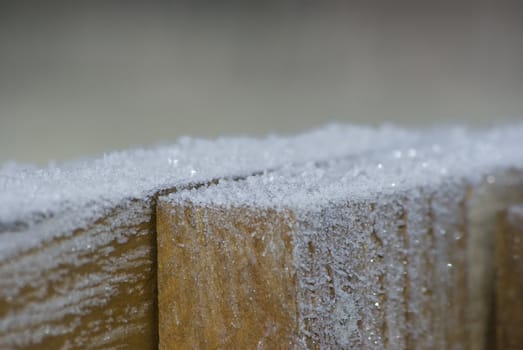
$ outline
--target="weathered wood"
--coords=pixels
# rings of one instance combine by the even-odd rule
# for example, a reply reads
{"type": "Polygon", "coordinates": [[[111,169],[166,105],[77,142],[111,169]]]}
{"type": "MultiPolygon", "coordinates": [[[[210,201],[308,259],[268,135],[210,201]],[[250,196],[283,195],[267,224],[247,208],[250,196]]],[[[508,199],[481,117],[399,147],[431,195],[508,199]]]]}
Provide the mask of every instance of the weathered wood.
{"type": "Polygon", "coordinates": [[[497,236],[496,265],[497,269],[496,288],[496,327],[497,349],[501,349],[514,350],[523,348],[523,335],[522,331],[523,327],[523,205],[512,207],[500,215],[499,230],[497,236]]]}
{"type": "MultiPolygon", "coordinates": [[[[117,208],[84,228],[58,235],[27,251],[22,252],[0,262],[0,349],[60,349],[87,348],[96,349],[154,349],[157,342],[155,259],[155,230],[150,201],[135,201],[117,208]]],[[[49,230],[60,230],[60,220],[49,219],[40,223],[30,232],[18,232],[17,235],[28,235],[49,230]]],[[[9,234],[0,234],[0,243],[9,238],[9,234]]]]}
{"type": "Polygon", "coordinates": [[[512,170],[504,172],[494,173],[485,176],[483,183],[475,188],[469,195],[468,200],[465,204],[468,241],[466,247],[466,264],[468,271],[466,275],[467,298],[466,330],[468,334],[468,341],[471,349],[493,349],[496,341],[495,328],[495,281],[496,239],[498,228],[498,215],[508,207],[517,203],[523,202],[523,172],[512,170]]]}
{"type": "Polygon", "coordinates": [[[490,300],[493,280],[486,276],[478,277],[478,271],[491,272],[492,260],[484,259],[492,254],[491,230],[499,209],[523,197],[523,175],[509,172],[488,177],[485,182],[449,181],[436,187],[418,188],[374,195],[365,200],[331,200],[323,198],[313,208],[304,211],[302,207],[260,206],[239,200],[213,205],[212,196],[233,196],[234,192],[248,193],[254,189],[245,185],[227,184],[206,195],[204,188],[199,194],[175,195],[160,198],[158,209],[159,295],[160,310],[159,315],[160,348],[201,348],[297,348],[470,349],[488,349],[492,340],[488,332],[491,317],[490,300]],[[484,287],[491,291],[477,291],[484,287]]]}
{"type": "MultiPolygon", "coordinates": [[[[318,154],[309,157],[320,137],[305,138],[299,142],[271,139],[260,142],[230,142],[242,161],[221,167],[230,150],[211,153],[220,143],[185,143],[185,148],[138,154],[134,160],[117,156],[85,166],[54,168],[44,171],[9,171],[2,175],[0,186],[10,191],[2,200],[15,208],[0,207],[0,348],[155,348],[159,342],[161,348],[261,348],[478,349],[493,348],[494,237],[497,213],[511,204],[523,201],[523,174],[508,168],[521,165],[520,132],[505,130],[467,137],[459,131],[448,139],[450,150],[463,150],[447,154],[409,134],[417,148],[390,151],[374,132],[365,134],[359,147],[349,148],[350,143],[329,140],[318,154]],[[206,187],[161,197],[157,212],[154,199],[166,189],[193,187],[206,187]],[[86,192],[82,186],[84,181],[95,190],[86,192]],[[276,142],[271,152],[258,152],[276,142]],[[129,176],[131,181],[121,184],[120,176],[129,176]],[[106,184],[98,174],[112,177],[106,184]],[[26,190],[25,179],[30,178],[30,188],[26,190]],[[155,168],[151,177],[145,169],[155,168]],[[336,152],[328,149],[342,145],[336,152]]],[[[501,328],[520,316],[506,312],[497,324],[501,328]]],[[[390,140],[401,149],[403,133],[390,132],[390,140]]],[[[499,333],[512,342],[513,324],[499,333]]],[[[500,279],[504,291],[512,290],[512,280],[500,279]]]]}
{"type": "Polygon", "coordinates": [[[235,178],[268,171],[292,163],[321,162],[334,157],[348,156],[372,149],[387,148],[393,143],[419,139],[415,133],[392,128],[373,128],[336,126],[293,137],[272,136],[261,139],[222,139],[214,141],[184,139],[175,145],[148,150],[125,151],[106,155],[100,159],[39,169],[13,164],[0,168],[0,348],[84,348],[151,348],[157,344],[155,313],[155,275],[156,253],[154,207],[153,198],[164,191],[207,183],[216,179],[235,178]]]}
{"type": "MultiPolygon", "coordinates": [[[[242,348],[366,348],[386,347],[389,342],[412,348],[423,335],[417,333],[413,309],[409,317],[411,298],[408,293],[414,293],[410,277],[416,266],[406,266],[411,255],[410,250],[404,248],[394,261],[389,260],[391,271],[382,261],[385,256],[395,255],[396,251],[381,247],[380,239],[375,234],[371,204],[350,202],[323,208],[321,212],[309,213],[310,222],[294,218],[300,214],[291,208],[281,211],[260,208],[222,207],[204,207],[188,203],[177,205],[161,199],[158,209],[159,226],[158,232],[159,272],[158,278],[160,313],[160,347],[165,350],[173,347],[213,349],[242,348]],[[384,285],[383,277],[404,266],[406,277],[393,286],[384,285]],[[398,335],[408,340],[389,339],[389,329],[393,332],[398,327],[405,330],[398,335]],[[402,288],[399,299],[388,298],[388,293],[395,294],[396,289],[390,287],[402,288]],[[258,280],[251,276],[264,276],[258,280]]],[[[406,239],[405,219],[399,211],[397,221],[388,224],[397,227],[398,235],[406,239]]],[[[381,219],[380,225],[388,225],[381,219]]]]}
{"type": "MultiPolygon", "coordinates": [[[[292,209],[281,210],[234,207],[204,207],[186,202],[180,206],[165,199],[158,205],[159,313],[160,348],[202,349],[255,348],[263,349],[284,348],[385,348],[390,349],[439,348],[433,344],[443,343],[431,333],[443,324],[433,321],[430,294],[438,292],[438,285],[432,279],[434,265],[423,259],[435,260],[435,249],[419,250],[417,246],[429,244],[433,239],[422,224],[428,219],[428,197],[423,208],[413,203],[401,205],[401,196],[396,206],[374,213],[375,203],[348,202],[323,208],[321,212],[309,213],[310,221],[305,221],[292,209]],[[426,213],[421,222],[407,219],[408,210],[418,210],[426,213]]],[[[460,346],[465,339],[449,339],[446,343],[460,346]]],[[[443,323],[450,313],[441,308],[443,323]]],[[[446,288],[452,288],[452,281],[447,281],[446,288]]]]}
{"type": "Polygon", "coordinates": [[[226,209],[222,208],[172,207],[167,203],[161,203],[158,208],[159,304],[166,312],[160,312],[160,349],[242,349],[287,347],[293,344],[297,326],[296,322],[295,279],[292,263],[291,235],[294,220],[292,216],[270,210],[262,212],[239,208],[226,209]]]}

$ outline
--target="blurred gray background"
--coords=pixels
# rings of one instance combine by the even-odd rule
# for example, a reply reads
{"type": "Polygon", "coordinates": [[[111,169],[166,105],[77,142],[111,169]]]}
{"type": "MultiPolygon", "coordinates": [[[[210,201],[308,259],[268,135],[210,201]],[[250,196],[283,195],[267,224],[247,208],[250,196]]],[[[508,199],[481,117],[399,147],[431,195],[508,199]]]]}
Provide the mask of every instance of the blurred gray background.
{"type": "Polygon", "coordinates": [[[108,151],[172,140],[181,135],[212,137],[220,135],[257,135],[273,131],[281,133],[297,132],[333,121],[378,124],[385,121],[406,125],[419,125],[455,122],[477,125],[523,119],[523,7],[519,1],[480,0],[476,1],[263,1],[254,1],[179,1],[174,3],[94,2],[0,2],[0,164],[7,160],[30,161],[42,164],[52,159],[61,160],[90,156],[108,151]]]}

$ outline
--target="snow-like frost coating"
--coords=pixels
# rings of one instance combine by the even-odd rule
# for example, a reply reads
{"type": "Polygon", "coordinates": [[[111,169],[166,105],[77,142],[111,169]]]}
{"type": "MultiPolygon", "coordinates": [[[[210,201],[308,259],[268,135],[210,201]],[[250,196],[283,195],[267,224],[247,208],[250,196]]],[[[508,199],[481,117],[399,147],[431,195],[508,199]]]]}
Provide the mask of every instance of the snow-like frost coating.
{"type": "Polygon", "coordinates": [[[219,178],[248,176],[254,173],[275,169],[284,165],[320,161],[359,153],[372,148],[387,148],[391,145],[412,142],[420,136],[414,133],[390,126],[375,128],[354,126],[331,125],[320,129],[292,137],[270,136],[263,138],[222,138],[215,140],[183,138],[173,145],[149,149],[138,149],[107,154],[98,159],[61,164],[40,168],[25,164],[9,163],[0,168],[0,233],[6,235],[0,249],[0,256],[14,254],[21,248],[31,246],[51,236],[63,234],[84,226],[130,200],[149,198],[160,191],[203,183],[219,178]],[[37,227],[38,222],[54,220],[53,229],[37,227]],[[23,237],[17,232],[32,232],[23,237]]]}
{"type": "Polygon", "coordinates": [[[208,204],[232,206],[245,205],[259,207],[285,207],[307,209],[324,206],[326,202],[334,202],[348,198],[369,199],[381,194],[394,193],[422,186],[434,187],[445,181],[458,181],[464,179],[477,182],[485,177],[487,182],[495,182],[494,173],[500,168],[523,169],[523,124],[507,127],[501,127],[491,130],[471,131],[461,128],[442,129],[422,132],[416,137],[411,135],[399,142],[390,141],[389,147],[375,147],[362,148],[356,153],[331,158],[320,165],[314,162],[289,164],[277,170],[267,172],[261,176],[249,176],[243,181],[223,180],[216,186],[183,191],[172,195],[172,200],[177,201],[189,200],[195,204],[209,205],[208,204]]]}
{"type": "Polygon", "coordinates": [[[426,131],[386,147],[367,148],[356,154],[348,154],[321,162],[295,163],[238,181],[224,180],[206,187],[181,191],[162,198],[173,205],[230,208],[246,207],[263,210],[273,208],[285,213],[290,210],[296,219],[293,235],[293,267],[296,273],[298,338],[299,349],[313,343],[322,348],[462,348],[470,341],[463,325],[467,325],[471,338],[482,339],[483,333],[473,333],[474,329],[483,329],[486,321],[477,307],[488,304],[488,296],[473,291],[485,289],[481,278],[477,278],[471,271],[478,271],[488,277],[489,255],[476,241],[487,241],[493,235],[487,230],[468,231],[479,225],[472,213],[479,209],[490,219],[496,216],[489,201],[499,201],[496,206],[507,204],[511,199],[500,191],[499,197],[485,197],[486,203],[475,203],[469,196],[479,196],[486,186],[495,189],[507,188],[523,198],[523,124],[511,126],[477,131],[455,128],[426,131]],[[477,258],[466,261],[471,253],[477,258]]]}

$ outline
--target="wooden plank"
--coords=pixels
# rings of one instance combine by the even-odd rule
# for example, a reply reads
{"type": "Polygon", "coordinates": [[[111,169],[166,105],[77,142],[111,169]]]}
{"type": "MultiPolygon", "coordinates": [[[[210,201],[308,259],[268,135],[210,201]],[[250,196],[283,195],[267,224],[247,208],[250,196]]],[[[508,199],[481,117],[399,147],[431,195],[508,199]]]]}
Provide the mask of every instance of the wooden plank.
{"type": "Polygon", "coordinates": [[[434,192],[431,203],[432,228],[436,247],[434,259],[435,263],[434,268],[435,285],[433,291],[435,316],[434,321],[439,336],[434,345],[433,349],[443,348],[450,349],[468,349],[468,339],[465,321],[467,310],[467,284],[466,243],[469,238],[467,229],[465,205],[469,190],[467,183],[451,183],[442,186],[434,192]]]}
{"type": "MultiPolygon", "coordinates": [[[[280,348],[386,348],[412,348],[437,349],[439,344],[464,345],[465,337],[440,340],[436,337],[452,337],[449,332],[439,332],[450,316],[447,305],[433,312],[432,296],[441,294],[439,289],[457,290],[449,276],[444,284],[435,283],[437,251],[430,229],[429,192],[410,194],[397,194],[396,205],[384,205],[373,202],[346,201],[322,207],[316,211],[304,214],[294,207],[281,210],[227,206],[203,206],[186,201],[180,203],[170,197],[161,198],[158,206],[159,312],[160,348],[202,349],[253,348],[265,349],[280,348]]],[[[450,231],[453,227],[441,220],[439,224],[450,231]]],[[[462,302],[458,309],[465,313],[462,302]]]]}
{"type": "MultiPolygon", "coordinates": [[[[118,208],[84,228],[58,235],[29,250],[0,261],[0,349],[22,348],[27,349],[89,348],[96,349],[154,349],[157,342],[155,263],[155,230],[150,200],[131,202],[118,208]]],[[[49,220],[42,222],[30,232],[18,232],[17,235],[29,235],[48,230],[60,230],[60,220],[49,220]]],[[[0,244],[9,238],[9,234],[0,234],[0,244]]]]}
{"type": "Polygon", "coordinates": [[[438,347],[436,345],[440,340],[437,330],[442,325],[434,320],[435,304],[432,294],[440,288],[434,284],[435,276],[435,262],[437,254],[432,226],[434,218],[431,212],[431,203],[433,199],[431,191],[426,191],[419,189],[414,189],[408,193],[404,201],[404,228],[400,227],[401,239],[406,245],[405,250],[406,288],[405,295],[407,300],[405,300],[407,316],[406,343],[404,348],[434,349],[438,347]]]}
{"type": "Polygon", "coordinates": [[[125,151],[106,155],[100,159],[39,169],[13,164],[0,168],[0,348],[82,347],[103,348],[135,347],[140,349],[154,347],[157,342],[155,303],[156,230],[154,200],[158,193],[188,186],[196,187],[214,179],[233,178],[269,171],[292,163],[321,162],[334,157],[348,156],[373,149],[388,148],[391,143],[419,138],[415,133],[387,127],[379,129],[347,126],[335,126],[292,137],[271,136],[260,139],[221,139],[214,141],[184,139],[175,145],[147,150],[125,151]]]}
{"type": "Polygon", "coordinates": [[[510,206],[523,201],[523,171],[508,170],[503,172],[492,173],[484,177],[483,182],[475,187],[469,194],[465,204],[468,241],[466,246],[467,286],[467,306],[466,323],[470,349],[489,349],[494,348],[496,340],[495,331],[495,270],[496,250],[495,245],[498,228],[497,222],[499,214],[510,206]]]}
{"type": "Polygon", "coordinates": [[[500,215],[499,230],[497,236],[496,263],[497,270],[496,287],[496,329],[497,349],[501,349],[514,350],[523,348],[523,335],[522,331],[523,327],[523,205],[512,207],[500,215]]]}
{"type": "MultiPolygon", "coordinates": [[[[261,175],[259,182],[218,184],[215,188],[160,198],[158,209],[159,295],[160,310],[159,319],[160,345],[162,349],[178,348],[326,348],[487,349],[491,343],[489,297],[492,285],[485,276],[477,277],[478,271],[491,271],[492,260],[486,259],[490,232],[498,210],[523,196],[523,177],[521,173],[499,172],[494,183],[490,177],[482,183],[450,180],[435,187],[416,187],[395,192],[367,194],[367,199],[344,199],[319,196],[320,200],[306,209],[296,202],[296,206],[269,205],[270,201],[260,206],[244,199],[272,175],[261,175]],[[270,343],[264,337],[268,324],[275,330],[270,343]],[[214,204],[212,197],[233,198],[239,192],[239,198],[214,204]],[[265,276],[263,286],[251,276],[265,276]],[[271,293],[287,296],[277,299],[271,293]],[[259,257],[269,249],[270,255],[259,257]],[[267,303],[277,307],[272,311],[267,303]],[[471,321],[473,314],[479,318],[471,321]]],[[[306,183],[296,187],[308,189],[306,183]]]]}
{"type": "MultiPolygon", "coordinates": [[[[221,169],[227,151],[192,164],[194,154],[204,155],[215,146],[206,143],[197,153],[175,151],[160,151],[161,159],[147,164],[156,167],[152,176],[125,157],[119,160],[122,170],[110,158],[72,172],[69,168],[30,172],[10,172],[2,178],[3,185],[18,184],[5,202],[17,205],[17,210],[2,210],[0,241],[0,348],[100,348],[152,348],[160,341],[161,348],[427,348],[462,348],[481,349],[490,346],[493,292],[493,242],[496,214],[509,204],[523,199],[522,173],[506,174],[507,164],[518,160],[519,149],[509,140],[503,157],[477,157],[478,150],[486,150],[481,136],[466,148],[459,133],[449,149],[464,147],[466,151],[430,158],[435,147],[393,151],[373,149],[374,136],[354,148],[365,154],[363,158],[343,148],[347,158],[325,160],[342,154],[328,152],[329,146],[313,157],[316,162],[274,169],[289,161],[300,163],[316,145],[308,141],[296,148],[287,142],[263,156],[258,151],[272,142],[234,144],[237,151],[249,146],[238,167],[235,161],[221,169]],[[215,175],[252,174],[253,169],[261,170],[255,176],[227,181],[205,189],[218,188],[219,202],[197,200],[197,192],[161,198],[161,206],[155,211],[155,196],[169,184],[198,183],[215,175]],[[156,314],[156,260],[159,265],[159,319],[156,314]],[[84,181],[98,188],[87,195],[79,184],[84,181]],[[300,157],[271,157],[284,149],[300,157]],[[97,177],[101,169],[113,179],[106,184],[97,177]],[[119,179],[131,173],[131,180],[119,188],[119,179]],[[25,175],[36,179],[26,192],[25,175]],[[239,190],[246,201],[230,201],[239,190]],[[62,188],[71,174],[82,175],[62,188]],[[488,174],[483,184],[478,186],[479,176],[488,174]],[[470,168],[479,169],[477,174],[469,174],[470,168]],[[46,193],[41,199],[36,196],[41,190],[46,193]],[[37,204],[24,208],[37,198],[37,204]],[[186,161],[180,168],[179,157],[186,161]]],[[[506,132],[490,143],[490,154],[498,156],[497,147],[506,132]]],[[[138,159],[152,159],[143,153],[138,159]]]]}
{"type": "Polygon", "coordinates": [[[160,349],[241,349],[289,347],[293,344],[296,331],[295,273],[291,266],[292,260],[291,232],[294,220],[292,216],[270,210],[254,212],[243,208],[202,208],[194,206],[172,207],[163,201],[158,207],[159,303],[164,312],[160,312],[160,349]]]}
{"type": "Polygon", "coordinates": [[[406,293],[407,280],[407,273],[406,211],[404,198],[391,198],[383,197],[378,197],[374,210],[373,220],[374,224],[374,233],[382,243],[380,251],[380,258],[384,264],[382,272],[383,290],[380,296],[380,302],[384,310],[383,330],[384,348],[389,349],[405,349],[407,345],[407,319],[408,313],[406,293]]]}

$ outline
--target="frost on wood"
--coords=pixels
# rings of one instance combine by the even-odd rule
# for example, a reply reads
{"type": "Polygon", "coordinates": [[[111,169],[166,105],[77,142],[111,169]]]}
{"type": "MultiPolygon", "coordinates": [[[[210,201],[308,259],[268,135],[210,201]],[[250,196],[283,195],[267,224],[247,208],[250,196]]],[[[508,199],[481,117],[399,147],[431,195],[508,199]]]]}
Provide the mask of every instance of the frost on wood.
{"type": "Polygon", "coordinates": [[[479,133],[454,130],[445,135],[427,135],[424,143],[387,150],[370,150],[361,157],[348,157],[316,164],[297,165],[236,181],[228,181],[195,190],[183,191],[161,198],[158,213],[161,224],[158,233],[160,314],[160,347],[166,349],[180,341],[188,347],[225,348],[271,348],[266,339],[271,330],[283,331],[282,344],[292,348],[365,348],[380,349],[429,348],[487,348],[490,342],[494,222],[496,214],[505,207],[523,199],[523,139],[520,127],[479,133]],[[268,299],[281,295],[280,280],[273,290],[270,279],[235,278],[231,276],[265,276],[267,269],[280,278],[287,278],[287,298],[280,298],[275,304],[288,315],[296,307],[296,314],[290,319],[257,311],[261,304],[253,303],[249,314],[235,311],[250,303],[261,289],[268,299]],[[257,258],[252,249],[235,249],[232,255],[225,248],[237,242],[269,250],[272,261],[256,266],[257,258]],[[292,252],[292,261],[273,258],[285,255],[282,245],[270,243],[282,236],[288,237],[292,252]],[[269,211],[275,215],[270,229],[255,230],[265,220],[269,211]],[[185,308],[198,311],[185,313],[182,323],[177,312],[185,308]],[[194,267],[188,274],[179,272],[181,264],[194,267]],[[212,321],[202,325],[201,317],[212,313],[212,321]],[[220,212],[219,216],[209,221],[209,213],[220,212]],[[199,329],[199,334],[185,332],[184,329],[199,329]],[[260,242],[250,241],[254,231],[260,242]],[[201,337],[207,332],[212,332],[213,338],[201,337]],[[277,223],[290,221],[291,227],[277,223]],[[200,239],[200,244],[184,244],[200,239]],[[184,282],[187,277],[192,281],[190,286],[184,282]],[[191,256],[190,264],[182,261],[191,256]]]}
{"type": "Polygon", "coordinates": [[[495,214],[513,202],[522,201],[522,125],[483,131],[456,129],[416,132],[389,128],[331,127],[291,138],[197,140],[185,139],[174,146],[110,154],[101,159],[44,168],[7,164],[0,171],[0,347],[77,348],[89,343],[92,348],[153,348],[157,343],[155,308],[156,258],[158,262],[160,345],[164,348],[182,347],[195,348],[461,348],[468,344],[480,349],[487,340],[491,310],[487,300],[491,298],[493,225],[495,214]]]}
{"type": "Polygon", "coordinates": [[[158,255],[159,261],[158,273],[163,287],[159,295],[159,304],[166,312],[160,312],[160,341],[162,348],[198,349],[235,348],[239,349],[266,348],[288,348],[295,344],[296,286],[290,282],[293,278],[291,236],[294,219],[289,215],[271,210],[259,212],[246,209],[202,208],[188,206],[175,208],[172,217],[168,208],[160,204],[158,219],[158,232],[177,232],[174,237],[164,234],[159,235],[158,255]]]}
{"type": "MultiPolygon", "coordinates": [[[[125,199],[139,199],[151,196],[159,191],[184,185],[204,183],[216,178],[245,176],[293,163],[316,162],[363,152],[369,149],[384,148],[396,143],[415,142],[421,135],[392,127],[372,128],[335,125],[293,137],[272,136],[260,139],[248,138],[224,138],[212,141],[184,138],[174,145],[145,150],[124,151],[108,154],[99,159],[50,166],[42,169],[28,165],[9,163],[0,168],[0,232],[22,231],[34,224],[54,216],[64,216],[74,210],[82,210],[83,223],[96,216],[101,216],[125,199]]],[[[7,248],[1,247],[0,254],[15,248],[12,244],[7,248]]],[[[79,222],[71,222],[70,226],[74,228],[79,222]]]]}
{"type": "Polygon", "coordinates": [[[521,332],[523,321],[523,204],[511,207],[499,216],[497,237],[496,258],[497,273],[496,282],[496,322],[497,348],[501,349],[514,350],[523,348],[523,336],[521,332]]]}
{"type": "MultiPolygon", "coordinates": [[[[469,334],[469,341],[471,346],[478,347],[488,340],[493,342],[495,330],[494,317],[492,306],[494,302],[494,285],[496,262],[495,245],[498,228],[497,224],[499,214],[513,204],[523,202],[523,182],[521,172],[512,170],[502,174],[497,175],[492,174],[486,177],[484,183],[473,191],[470,196],[467,205],[468,240],[467,245],[467,263],[470,267],[467,276],[467,284],[477,286],[470,290],[468,297],[469,308],[466,317],[469,334]],[[480,322],[486,319],[490,322],[480,322]],[[490,303],[483,302],[486,300],[490,301],[490,303]],[[477,264],[479,262],[490,262],[477,264]]],[[[487,348],[493,348],[494,344],[488,343],[487,348]]]]}
{"type": "MultiPolygon", "coordinates": [[[[96,221],[84,229],[75,230],[70,236],[47,241],[34,250],[0,261],[0,347],[5,349],[18,348],[66,349],[79,348],[128,348],[153,349],[156,341],[156,325],[152,321],[154,317],[155,289],[153,269],[155,257],[151,248],[155,243],[150,209],[140,203],[130,203],[116,209],[104,218],[96,221]]],[[[41,229],[59,229],[56,222],[51,220],[40,225],[41,229]]]]}
{"type": "Polygon", "coordinates": [[[199,185],[221,178],[238,178],[295,163],[316,162],[366,151],[371,148],[384,148],[392,143],[413,142],[418,138],[417,134],[390,127],[374,128],[343,126],[332,126],[320,130],[288,138],[273,136],[260,139],[235,138],[212,141],[185,139],[174,145],[148,150],[137,150],[109,154],[100,159],[51,166],[41,169],[29,165],[7,164],[0,169],[0,348],[27,347],[60,348],[77,348],[88,344],[93,348],[153,348],[156,343],[155,292],[156,278],[155,269],[156,255],[154,209],[157,194],[199,185]]]}

